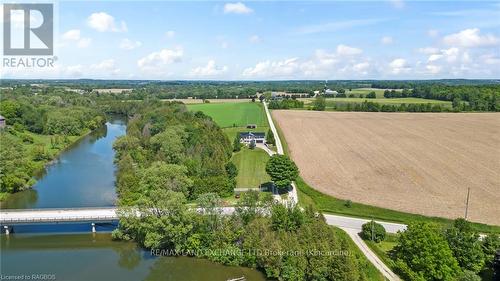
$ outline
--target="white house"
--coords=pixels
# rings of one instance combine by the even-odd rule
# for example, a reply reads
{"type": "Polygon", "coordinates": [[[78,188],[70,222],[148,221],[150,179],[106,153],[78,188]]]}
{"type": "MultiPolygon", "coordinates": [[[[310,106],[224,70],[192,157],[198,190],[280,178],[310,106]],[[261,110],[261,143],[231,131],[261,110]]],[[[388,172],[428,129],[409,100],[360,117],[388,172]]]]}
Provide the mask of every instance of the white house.
{"type": "Polygon", "coordinates": [[[238,135],[240,136],[240,141],[241,143],[250,144],[251,142],[260,143],[265,143],[265,133],[263,132],[242,132],[238,135]]]}

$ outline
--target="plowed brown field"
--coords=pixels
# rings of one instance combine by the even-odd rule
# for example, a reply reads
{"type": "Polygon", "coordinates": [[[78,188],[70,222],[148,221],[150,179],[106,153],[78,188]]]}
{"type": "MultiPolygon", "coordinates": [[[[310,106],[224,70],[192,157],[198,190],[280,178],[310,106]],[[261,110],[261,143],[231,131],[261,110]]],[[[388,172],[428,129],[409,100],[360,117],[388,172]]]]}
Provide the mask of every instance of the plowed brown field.
{"type": "Polygon", "coordinates": [[[479,222],[500,225],[500,113],[380,113],[291,111],[273,111],[273,116],[284,133],[292,157],[300,168],[301,175],[312,187],[338,198],[351,200],[381,207],[425,215],[452,218],[463,217],[468,187],[471,188],[469,211],[469,219],[479,222]]]}

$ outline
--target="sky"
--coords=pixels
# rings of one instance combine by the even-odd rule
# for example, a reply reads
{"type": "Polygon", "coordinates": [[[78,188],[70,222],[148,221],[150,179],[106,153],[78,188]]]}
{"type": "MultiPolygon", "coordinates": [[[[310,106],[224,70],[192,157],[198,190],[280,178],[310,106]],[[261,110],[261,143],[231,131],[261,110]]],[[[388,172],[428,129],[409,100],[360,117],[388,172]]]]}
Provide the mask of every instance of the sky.
{"type": "Polygon", "coordinates": [[[500,79],[500,2],[458,1],[399,1],[244,1],[240,2],[174,1],[89,1],[85,2],[71,1],[56,2],[55,53],[57,60],[53,68],[1,68],[1,78],[84,78],[107,79],[208,80],[377,79],[432,79],[449,78],[500,79]]]}

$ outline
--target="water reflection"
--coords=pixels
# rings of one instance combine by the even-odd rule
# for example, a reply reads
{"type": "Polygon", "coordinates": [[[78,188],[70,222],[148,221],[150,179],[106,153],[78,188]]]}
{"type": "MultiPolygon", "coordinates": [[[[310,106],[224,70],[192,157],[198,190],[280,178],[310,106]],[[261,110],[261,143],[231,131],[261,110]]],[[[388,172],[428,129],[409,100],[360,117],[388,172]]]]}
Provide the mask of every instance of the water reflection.
{"type": "Polygon", "coordinates": [[[65,208],[114,206],[116,199],[116,194],[114,184],[114,152],[111,145],[117,137],[126,134],[126,125],[124,121],[119,119],[114,119],[101,128],[96,130],[68,148],[60,156],[57,161],[39,174],[37,183],[33,189],[11,195],[5,202],[1,203],[0,207],[21,209],[28,208],[65,208]]]}
{"type": "Polygon", "coordinates": [[[149,251],[138,248],[135,243],[119,241],[112,241],[110,233],[80,233],[78,234],[16,234],[9,237],[2,235],[0,239],[0,266],[2,275],[41,274],[55,274],[58,280],[194,280],[219,280],[224,281],[228,279],[245,276],[249,280],[261,281],[265,279],[261,272],[249,268],[235,267],[229,267],[213,263],[206,260],[186,257],[156,257],[151,255],[149,251]]]}

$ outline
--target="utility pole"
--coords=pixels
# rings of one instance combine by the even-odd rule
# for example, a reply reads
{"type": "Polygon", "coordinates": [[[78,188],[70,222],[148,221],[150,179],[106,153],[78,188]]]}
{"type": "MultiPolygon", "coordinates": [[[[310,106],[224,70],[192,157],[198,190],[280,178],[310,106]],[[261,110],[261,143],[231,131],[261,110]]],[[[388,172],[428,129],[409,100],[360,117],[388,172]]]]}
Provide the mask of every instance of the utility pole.
{"type": "Polygon", "coordinates": [[[470,193],[470,187],[468,187],[467,198],[466,203],[465,216],[465,220],[467,220],[468,214],[469,201],[470,193]]]}
{"type": "Polygon", "coordinates": [[[371,224],[371,230],[372,236],[371,234],[372,238],[371,236],[371,241],[374,241],[374,221],[372,216],[372,221],[370,222],[371,224]]]}

